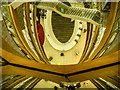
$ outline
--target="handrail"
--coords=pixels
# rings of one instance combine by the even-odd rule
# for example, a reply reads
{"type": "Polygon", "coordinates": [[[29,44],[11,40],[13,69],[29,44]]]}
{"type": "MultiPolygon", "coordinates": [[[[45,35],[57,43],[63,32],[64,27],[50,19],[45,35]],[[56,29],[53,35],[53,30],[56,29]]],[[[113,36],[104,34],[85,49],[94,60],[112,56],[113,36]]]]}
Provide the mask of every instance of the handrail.
{"type": "Polygon", "coordinates": [[[38,8],[46,9],[54,11],[64,17],[70,18],[83,20],[84,21],[91,22],[92,24],[99,25],[100,23],[100,12],[99,11],[95,9],[91,9],[81,8],[70,7],[66,5],[61,2],[57,3],[58,4],[51,2],[53,3],[49,2],[41,2],[37,5],[37,9],[38,8]],[[88,15],[85,14],[86,12],[87,14],[88,15]],[[76,13],[73,13],[74,12],[76,13]]]}
{"type": "Polygon", "coordinates": [[[28,32],[29,28],[28,26],[31,24],[27,23],[26,17],[27,18],[26,14],[24,13],[26,13],[25,10],[25,4],[22,4],[24,5],[20,8],[23,8],[23,16],[24,16],[22,20],[23,20],[24,25],[22,26],[24,26],[24,30],[22,30],[23,35],[30,48],[33,52],[34,54],[35,52],[35,55],[39,58],[40,58],[38,54],[35,49],[33,42],[33,40],[31,38],[29,30],[28,32]]]}
{"type": "Polygon", "coordinates": [[[29,88],[29,87],[32,83],[38,79],[39,78],[34,78],[30,80],[20,87],[21,88],[29,88]]]}
{"type": "Polygon", "coordinates": [[[118,3],[119,2],[112,2],[111,5],[111,9],[109,19],[108,17],[108,22],[106,27],[105,32],[101,41],[97,48],[96,48],[94,52],[90,58],[87,60],[89,61],[95,58],[95,57],[101,49],[102,49],[108,38],[112,29],[115,19],[117,11],[118,3]],[[113,15],[113,13],[114,13],[114,14],[113,15]]]}
{"type": "MultiPolygon", "coordinates": [[[[29,8],[30,4],[28,3],[26,3],[26,19],[27,17],[26,21],[27,19],[27,24],[29,32],[30,32],[30,36],[31,38],[36,51],[40,58],[42,58],[42,59],[45,63],[49,64],[49,62],[42,57],[44,56],[42,56],[40,51],[39,51],[37,47],[34,39],[33,36],[31,28],[30,19],[30,15],[29,10],[30,12],[29,8]]],[[[36,36],[37,36],[37,35],[36,34],[36,36]]],[[[40,46],[39,45],[39,47],[40,47],[40,46]]]]}
{"type": "Polygon", "coordinates": [[[44,52],[41,45],[38,37],[37,24],[36,18],[37,12],[36,13],[37,7],[35,5],[34,10],[34,22],[35,32],[35,36],[36,36],[39,47],[43,56],[43,60],[46,61],[46,63],[49,63],[47,57],[44,52]],[[45,59],[46,59],[47,60],[45,60],[45,59]]]}
{"type": "Polygon", "coordinates": [[[107,81],[104,79],[100,77],[98,79],[103,82],[107,85],[113,89],[115,89],[113,88],[120,89],[114,85],[108,81],[107,81]]]}
{"type": "Polygon", "coordinates": [[[91,79],[93,80],[89,80],[100,90],[102,90],[106,88],[94,79],[91,79]]]}
{"type": "Polygon", "coordinates": [[[28,76],[24,76],[26,77],[23,77],[19,79],[18,79],[9,85],[5,87],[5,89],[8,88],[13,88],[14,86],[15,85],[28,78],[28,76]]]}
{"type": "Polygon", "coordinates": [[[109,44],[109,42],[111,38],[114,34],[115,32],[111,34],[110,35],[107,41],[103,47],[95,57],[95,58],[99,57],[102,52],[108,48],[111,44],[110,42],[109,44]]]}
{"type": "Polygon", "coordinates": [[[13,80],[12,79],[20,76],[21,75],[8,75],[5,79],[4,77],[2,81],[0,81],[0,87],[6,84],[10,83],[11,80],[13,81],[16,79],[13,80]]]}
{"type": "Polygon", "coordinates": [[[119,50],[120,42],[118,41],[119,39],[119,34],[117,34],[114,39],[110,44],[110,48],[109,48],[103,53],[105,54],[101,56],[103,56],[107,55],[116,51],[119,50]]]}
{"type": "Polygon", "coordinates": [[[87,52],[85,56],[83,58],[81,62],[83,62],[87,59],[94,47],[94,46],[96,43],[97,35],[98,37],[99,26],[96,26],[95,28],[95,32],[93,38],[91,42],[91,46],[89,47],[87,52]]]}
{"type": "Polygon", "coordinates": [[[13,22],[14,25],[18,36],[23,44],[27,50],[31,55],[37,62],[43,62],[41,61],[40,61],[38,57],[35,57],[37,56],[33,53],[25,40],[25,39],[22,33],[19,23],[18,22],[20,21],[17,21],[17,17],[16,12],[11,6],[9,6],[11,15],[13,22]]]}
{"type": "Polygon", "coordinates": [[[37,78],[39,79],[37,79],[31,83],[30,84],[30,85],[25,88],[29,87],[27,88],[32,88],[42,79],[37,78]]]}
{"type": "Polygon", "coordinates": [[[89,23],[87,23],[87,37],[86,42],[83,53],[82,54],[81,58],[79,62],[82,62],[83,59],[86,54],[87,51],[89,46],[92,34],[93,24],[89,23]]]}
{"type": "Polygon", "coordinates": [[[33,52],[33,54],[34,52],[36,56],[40,59],[42,59],[38,56],[40,55],[36,52],[36,49],[33,43],[33,38],[32,40],[33,37],[29,34],[33,32],[29,30],[32,28],[30,26],[30,28],[28,27],[32,24],[26,21],[29,19],[27,19],[28,13],[26,16],[26,12],[24,11],[26,11],[25,4],[22,5],[23,10],[23,14],[24,16],[22,20],[23,20],[24,25],[22,26],[24,26],[24,30],[22,30],[23,34],[24,37],[30,48],[33,52]]]}
{"type": "MultiPolygon", "coordinates": [[[[111,39],[112,37],[113,39],[113,35],[115,35],[114,38],[114,40],[117,35],[119,30],[118,28],[116,31],[117,24],[119,23],[117,23],[119,19],[116,15],[116,19],[113,26],[109,36],[103,47],[96,56],[96,58],[101,56],[100,55],[105,49],[105,52],[107,48],[111,45],[113,41],[111,42],[110,43],[111,39]]],[[[102,53],[101,57],[103,55],[102,53]]],[[[118,8],[118,10],[119,10],[119,9],[118,8]]]]}
{"type": "Polygon", "coordinates": [[[32,77],[29,77],[26,79],[22,81],[15,85],[14,86],[13,88],[23,88],[21,87],[29,81],[35,78],[31,76],[32,77]]]}
{"type": "Polygon", "coordinates": [[[112,89],[112,88],[103,82],[101,81],[97,78],[98,79],[93,79],[98,83],[103,87],[104,87],[104,90],[112,89]]]}
{"type": "Polygon", "coordinates": [[[34,77],[29,80],[25,82],[23,82],[23,84],[18,88],[26,88],[28,85],[29,84],[35,80],[38,79],[34,77]]]}
{"type": "MultiPolygon", "coordinates": [[[[20,44],[19,46],[20,46],[21,49],[24,50],[27,53],[27,55],[29,55],[30,58],[33,59],[33,58],[30,54],[25,48],[19,37],[18,37],[17,33],[13,24],[13,22],[11,22],[12,21],[12,18],[11,17],[10,14],[8,14],[8,18],[7,19],[9,18],[11,20],[9,22],[12,23],[11,25],[13,29],[14,35],[16,37],[14,38],[12,37],[15,43],[18,45],[18,43],[20,44]],[[18,43],[16,42],[17,39],[18,43]],[[15,38],[17,38],[15,39],[15,38]]],[[[7,13],[10,12],[9,6],[3,6],[2,8],[7,8],[7,10],[6,11],[7,13]]],[[[3,14],[3,18],[6,20],[3,14]]],[[[8,23],[5,21],[6,24],[8,23]]],[[[8,29],[8,26],[6,25],[8,29]]],[[[11,29],[12,30],[12,29],[11,29]]]]}
{"type": "Polygon", "coordinates": [[[19,76],[12,79],[13,80],[8,80],[7,83],[2,85],[2,89],[6,88],[6,87],[15,81],[19,79],[25,77],[23,76],[19,76]]]}
{"type": "MultiPolygon", "coordinates": [[[[104,77],[103,78],[103,79],[109,82],[111,82],[111,83],[119,88],[120,88],[120,82],[116,80],[113,79],[115,78],[108,76],[104,77]]],[[[118,80],[119,80],[119,79],[118,78],[118,80]]]]}

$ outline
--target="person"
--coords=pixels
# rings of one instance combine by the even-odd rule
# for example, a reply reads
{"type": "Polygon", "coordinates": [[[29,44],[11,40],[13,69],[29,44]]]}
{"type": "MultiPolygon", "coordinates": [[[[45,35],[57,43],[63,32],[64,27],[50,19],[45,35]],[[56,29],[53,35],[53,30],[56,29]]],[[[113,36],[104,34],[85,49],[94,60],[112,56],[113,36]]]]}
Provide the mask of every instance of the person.
{"type": "Polygon", "coordinates": [[[54,90],[57,90],[59,88],[56,86],[55,85],[54,90]]]}
{"type": "Polygon", "coordinates": [[[75,90],[75,87],[70,85],[66,88],[69,90],[75,90]]]}

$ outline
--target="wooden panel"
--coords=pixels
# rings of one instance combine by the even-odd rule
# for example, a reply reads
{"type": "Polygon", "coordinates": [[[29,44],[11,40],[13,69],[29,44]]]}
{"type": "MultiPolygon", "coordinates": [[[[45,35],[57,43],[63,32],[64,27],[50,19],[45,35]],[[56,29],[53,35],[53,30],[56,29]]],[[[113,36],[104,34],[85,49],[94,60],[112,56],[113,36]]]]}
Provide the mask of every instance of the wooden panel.
{"type": "Polygon", "coordinates": [[[120,67],[120,65],[117,65],[113,66],[101,69],[97,70],[91,71],[84,73],[71,76],[69,76],[69,80],[72,82],[81,81],[79,82],[84,81],[89,79],[93,79],[99,77],[103,77],[107,75],[118,75],[118,69],[119,71],[118,67],[120,67]]]}
{"type": "Polygon", "coordinates": [[[101,77],[105,75],[117,75],[118,73],[118,54],[120,51],[118,51],[109,55],[99,58],[94,61],[90,61],[85,63],[82,63],[74,65],[51,65],[40,63],[36,63],[38,62],[27,60],[29,59],[22,58],[4,50],[3,49],[0,49],[1,50],[2,50],[2,57],[8,61],[9,63],[9,65],[5,66],[2,67],[3,73],[4,74],[8,74],[26,75],[35,77],[39,78],[40,77],[44,79],[50,80],[58,83],[62,81],[66,81],[66,76],[72,81],[84,81],[84,80],[96,78],[101,77]]]}
{"type": "Polygon", "coordinates": [[[92,51],[96,43],[97,35],[98,37],[99,26],[96,26],[95,31],[93,38],[91,42],[91,45],[87,52],[87,53],[83,59],[82,61],[84,62],[88,57],[92,51]]]}
{"type": "Polygon", "coordinates": [[[46,60],[44,58],[41,54],[36,45],[33,35],[31,28],[30,19],[30,9],[29,11],[30,6],[29,8],[30,4],[28,3],[26,3],[26,16],[27,20],[26,18],[27,22],[28,30],[30,34],[30,36],[32,40],[32,42],[36,51],[40,58],[42,58],[42,59],[45,63],[49,64],[50,63],[46,60]]]}
{"type": "Polygon", "coordinates": [[[83,60],[83,59],[85,56],[87,52],[89,45],[91,41],[92,32],[93,26],[93,24],[87,22],[87,37],[86,44],[84,48],[84,51],[81,57],[80,62],[80,64],[83,60]]]}
{"type": "Polygon", "coordinates": [[[2,49],[0,49],[2,52],[2,57],[7,60],[7,61],[11,63],[25,66],[30,67],[31,67],[43,70],[52,71],[53,71],[57,73],[63,73],[64,67],[63,65],[63,67],[59,66],[55,65],[49,65],[41,63],[38,63],[32,60],[26,59],[15,55],[9,52],[2,49]],[[57,66],[57,68],[55,67],[57,66]]]}
{"type": "Polygon", "coordinates": [[[34,23],[35,31],[35,35],[37,39],[37,41],[39,45],[39,47],[43,55],[43,56],[46,60],[47,61],[48,60],[47,57],[44,52],[40,43],[38,35],[37,26],[36,15],[37,17],[37,7],[35,5],[34,10],[34,23]]]}
{"type": "Polygon", "coordinates": [[[14,53],[12,54],[25,58],[27,58],[21,54],[19,53],[21,52],[18,52],[14,49],[1,37],[0,38],[2,38],[2,47],[0,48],[2,48],[9,52],[14,53]]]}
{"type": "Polygon", "coordinates": [[[11,15],[13,22],[14,25],[18,36],[20,39],[22,43],[26,49],[34,59],[38,62],[41,62],[44,63],[38,59],[40,58],[37,58],[37,57],[32,51],[26,41],[22,33],[22,32],[19,22],[17,18],[18,18],[16,13],[16,9],[15,11],[11,6],[9,6],[11,15]]]}
{"type": "MultiPolygon", "coordinates": [[[[18,67],[14,67],[14,66],[7,65],[7,66],[2,67],[2,71],[3,69],[2,73],[7,75],[11,75],[16,74],[20,75],[33,76],[35,77],[44,79],[49,80],[54,82],[59,83],[62,81],[66,82],[64,81],[66,81],[65,77],[51,74],[40,72],[32,70],[22,68],[18,67]]],[[[0,68],[1,68],[1,67],[0,66],[0,68]]]]}
{"type": "Polygon", "coordinates": [[[88,69],[102,66],[114,63],[118,62],[119,59],[118,56],[120,52],[120,51],[117,51],[117,52],[107,55],[103,57],[98,58],[93,61],[89,61],[87,62],[74,65],[69,65],[65,67],[65,71],[67,67],[67,69],[66,74],[71,73],[78,72],[79,71],[88,70],[88,69]],[[114,56],[114,57],[113,58],[113,56],[114,56]]]}

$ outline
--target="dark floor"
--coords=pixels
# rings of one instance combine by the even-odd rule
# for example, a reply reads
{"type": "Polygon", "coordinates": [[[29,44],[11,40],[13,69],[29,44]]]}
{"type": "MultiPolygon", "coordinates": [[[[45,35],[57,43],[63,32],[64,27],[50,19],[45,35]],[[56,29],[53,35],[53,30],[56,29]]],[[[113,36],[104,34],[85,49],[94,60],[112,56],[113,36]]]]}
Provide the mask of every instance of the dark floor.
{"type": "Polygon", "coordinates": [[[64,43],[68,41],[72,35],[73,34],[74,26],[74,22],[71,22],[71,19],[63,17],[54,12],[52,14],[52,25],[53,31],[56,37],[60,42],[64,43]]]}

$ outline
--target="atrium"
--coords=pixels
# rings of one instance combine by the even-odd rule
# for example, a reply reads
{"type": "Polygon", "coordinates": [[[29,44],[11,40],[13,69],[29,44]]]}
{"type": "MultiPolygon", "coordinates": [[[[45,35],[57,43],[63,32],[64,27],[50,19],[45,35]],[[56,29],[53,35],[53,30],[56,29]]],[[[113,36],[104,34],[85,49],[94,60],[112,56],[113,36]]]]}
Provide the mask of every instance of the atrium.
{"type": "Polygon", "coordinates": [[[120,73],[119,75],[120,59],[119,55],[120,53],[120,18],[120,2],[116,0],[113,2],[106,0],[104,2],[100,2],[101,0],[48,0],[1,0],[0,5],[0,67],[1,75],[0,84],[0,88],[4,90],[5,89],[33,89],[33,90],[37,88],[41,89],[48,88],[52,88],[56,90],[62,89],[69,90],[75,90],[83,88],[90,89],[88,88],[94,89],[107,90],[120,89],[120,73]]]}

